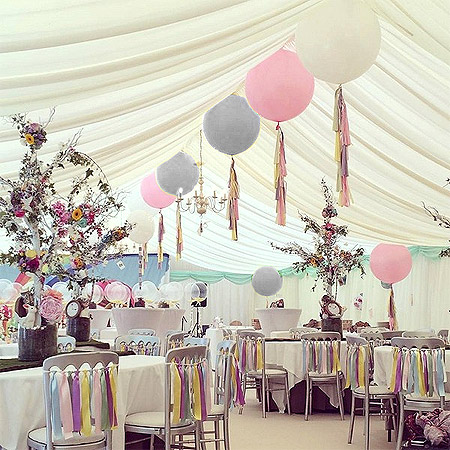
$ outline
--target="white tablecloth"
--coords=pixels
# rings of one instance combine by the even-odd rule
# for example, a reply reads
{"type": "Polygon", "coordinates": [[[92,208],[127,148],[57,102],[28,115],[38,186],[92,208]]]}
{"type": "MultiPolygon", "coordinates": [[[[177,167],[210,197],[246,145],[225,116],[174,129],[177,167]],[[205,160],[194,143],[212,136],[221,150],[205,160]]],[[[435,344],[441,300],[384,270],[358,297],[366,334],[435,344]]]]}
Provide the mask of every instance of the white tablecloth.
{"type": "Polygon", "coordinates": [[[288,330],[297,327],[302,310],[301,309],[285,308],[264,308],[262,309],[256,309],[255,314],[259,320],[262,328],[262,332],[268,337],[272,331],[277,331],[288,330]]]}
{"type": "MultiPolygon", "coordinates": [[[[27,450],[27,436],[29,431],[45,426],[45,416],[43,394],[43,380],[41,367],[0,373],[0,446],[8,450],[27,450]]],[[[124,423],[126,415],[143,411],[162,411],[164,407],[164,376],[165,366],[163,357],[141,356],[120,356],[119,366],[118,389],[118,428],[113,431],[113,450],[124,450],[124,423]]]]}
{"type": "MultiPolygon", "coordinates": [[[[288,372],[288,377],[289,389],[306,378],[306,375],[303,369],[303,345],[301,341],[281,341],[279,342],[266,342],[265,347],[265,356],[266,364],[276,364],[285,368],[288,372]]],[[[330,403],[337,408],[338,405],[338,398],[336,389],[330,385],[324,385],[320,387],[323,391],[330,399],[330,403]]],[[[283,392],[275,392],[274,400],[281,411],[284,411],[284,396],[283,392]]],[[[341,341],[341,354],[340,359],[342,368],[344,371],[345,361],[346,343],[341,341]]]]}
{"type": "Polygon", "coordinates": [[[0,357],[3,357],[14,358],[18,357],[18,344],[16,343],[12,343],[8,344],[0,344],[0,357]]]}
{"type": "MultiPolygon", "coordinates": [[[[389,385],[391,381],[392,369],[393,358],[392,347],[388,346],[382,346],[374,348],[374,380],[376,384],[381,385],[389,385]]],[[[446,368],[447,376],[446,391],[450,393],[450,350],[446,350],[445,355],[446,368]]]]}

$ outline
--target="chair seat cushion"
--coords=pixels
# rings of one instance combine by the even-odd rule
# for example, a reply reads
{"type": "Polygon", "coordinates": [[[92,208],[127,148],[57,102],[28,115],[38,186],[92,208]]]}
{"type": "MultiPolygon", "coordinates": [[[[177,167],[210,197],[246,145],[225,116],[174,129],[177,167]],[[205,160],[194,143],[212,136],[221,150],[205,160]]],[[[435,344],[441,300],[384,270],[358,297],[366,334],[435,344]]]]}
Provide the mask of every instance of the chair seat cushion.
{"type": "Polygon", "coordinates": [[[211,405],[211,409],[209,415],[209,416],[218,415],[223,415],[225,410],[224,405],[219,405],[213,404],[215,405],[211,405]]]}
{"type": "MultiPolygon", "coordinates": [[[[265,370],[266,377],[285,376],[287,372],[283,369],[270,368],[265,370]]],[[[247,375],[253,377],[261,377],[262,375],[262,370],[257,370],[259,371],[253,371],[247,372],[247,375]]]]}
{"type": "MultiPolygon", "coordinates": [[[[436,396],[430,397],[423,397],[417,396],[413,394],[407,394],[404,398],[408,401],[414,401],[435,403],[439,403],[440,401],[440,397],[436,396]]],[[[445,402],[450,402],[450,393],[445,392],[445,402]]]]}
{"type": "MultiPolygon", "coordinates": [[[[68,446],[73,446],[77,448],[82,448],[82,444],[87,444],[102,443],[105,439],[104,434],[97,434],[89,436],[90,437],[81,436],[74,432],[73,437],[67,439],[55,440],[53,442],[55,446],[59,445],[68,446]]],[[[28,438],[38,443],[45,445],[46,441],[46,426],[32,431],[28,434],[28,438]]]]}
{"type": "MultiPolygon", "coordinates": [[[[395,395],[392,391],[391,392],[387,386],[370,385],[369,388],[369,395],[378,396],[376,395],[384,396],[388,395],[392,396],[396,396],[395,395]]],[[[355,389],[355,393],[364,396],[365,392],[365,391],[364,387],[359,387],[355,389]]]]}
{"type": "MultiPolygon", "coordinates": [[[[152,428],[164,428],[165,424],[165,413],[161,411],[162,412],[143,412],[132,414],[127,416],[125,421],[125,425],[131,425],[152,428]]],[[[193,423],[190,421],[180,422],[180,423],[171,425],[172,428],[179,427],[187,426],[193,423]]]]}

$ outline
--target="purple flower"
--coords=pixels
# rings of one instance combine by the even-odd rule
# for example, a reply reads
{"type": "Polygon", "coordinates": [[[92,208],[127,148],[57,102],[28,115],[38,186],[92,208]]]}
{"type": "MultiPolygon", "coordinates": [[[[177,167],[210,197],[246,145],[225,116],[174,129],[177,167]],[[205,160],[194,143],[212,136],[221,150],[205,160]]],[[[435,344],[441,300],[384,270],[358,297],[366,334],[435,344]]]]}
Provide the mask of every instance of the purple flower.
{"type": "Polygon", "coordinates": [[[39,268],[40,264],[39,258],[37,257],[36,257],[32,259],[28,261],[27,260],[26,267],[27,265],[27,270],[31,272],[35,272],[39,268]]]}

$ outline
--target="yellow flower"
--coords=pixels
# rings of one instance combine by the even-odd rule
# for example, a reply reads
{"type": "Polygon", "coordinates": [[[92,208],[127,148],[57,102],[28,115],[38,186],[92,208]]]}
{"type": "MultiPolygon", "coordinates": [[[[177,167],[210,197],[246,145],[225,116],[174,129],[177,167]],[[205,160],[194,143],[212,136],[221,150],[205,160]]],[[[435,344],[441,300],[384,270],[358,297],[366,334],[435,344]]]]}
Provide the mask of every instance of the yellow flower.
{"type": "Polygon", "coordinates": [[[26,257],[30,258],[31,259],[37,256],[37,254],[35,250],[27,250],[25,253],[26,257]]]}
{"type": "Polygon", "coordinates": [[[76,208],[72,213],[72,218],[74,221],[78,221],[82,218],[83,214],[80,208],[76,208]]]}
{"type": "Polygon", "coordinates": [[[30,134],[25,134],[25,138],[27,142],[29,145],[33,145],[35,141],[33,136],[30,134]]]}

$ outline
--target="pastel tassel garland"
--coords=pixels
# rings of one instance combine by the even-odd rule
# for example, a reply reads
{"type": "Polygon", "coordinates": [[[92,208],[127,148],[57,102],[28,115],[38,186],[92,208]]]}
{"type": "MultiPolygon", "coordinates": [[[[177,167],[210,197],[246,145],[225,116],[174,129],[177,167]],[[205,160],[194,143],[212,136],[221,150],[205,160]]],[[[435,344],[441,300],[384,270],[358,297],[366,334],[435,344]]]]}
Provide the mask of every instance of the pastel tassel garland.
{"type": "Polygon", "coordinates": [[[394,291],[392,286],[391,285],[390,294],[388,308],[389,327],[391,331],[396,330],[398,329],[398,325],[396,315],[396,310],[394,298],[394,291]]]}
{"type": "Polygon", "coordinates": [[[353,200],[348,183],[348,178],[349,174],[348,169],[348,148],[351,144],[346,105],[342,93],[342,87],[341,84],[335,92],[335,99],[333,125],[333,129],[336,133],[335,144],[335,159],[337,163],[337,184],[336,189],[339,194],[338,202],[339,206],[350,206],[350,202],[353,202],[353,200]]]}
{"type": "Polygon", "coordinates": [[[227,204],[227,219],[229,222],[229,228],[232,232],[232,240],[238,241],[237,222],[239,219],[239,214],[238,203],[240,192],[239,183],[238,185],[237,176],[234,167],[234,158],[232,158],[230,170],[230,176],[228,185],[229,189],[227,204]]]}
{"type": "Polygon", "coordinates": [[[164,222],[162,213],[160,210],[159,214],[159,218],[158,237],[158,253],[157,255],[158,269],[161,269],[164,257],[163,254],[163,249],[162,244],[165,231],[164,226],[164,222]]]}
{"type": "Polygon", "coordinates": [[[182,256],[183,244],[183,237],[182,232],[181,215],[180,202],[177,202],[176,219],[176,261],[180,260],[182,256]]]}
{"type": "Polygon", "coordinates": [[[286,226],[286,205],[287,185],[285,178],[287,175],[284,140],[284,134],[278,121],[276,129],[277,131],[277,139],[274,162],[274,181],[277,217],[275,222],[279,225],[286,226]]]}

